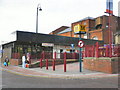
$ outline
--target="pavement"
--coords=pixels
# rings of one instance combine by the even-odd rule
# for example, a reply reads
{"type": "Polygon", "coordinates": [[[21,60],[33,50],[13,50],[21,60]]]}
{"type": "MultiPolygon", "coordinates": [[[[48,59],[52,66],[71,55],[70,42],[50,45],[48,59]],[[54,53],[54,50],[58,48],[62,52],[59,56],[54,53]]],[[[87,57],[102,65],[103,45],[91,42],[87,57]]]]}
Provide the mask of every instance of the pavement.
{"type": "Polygon", "coordinates": [[[51,66],[48,67],[48,70],[46,70],[46,67],[39,68],[41,67],[33,68],[22,68],[21,65],[17,66],[10,65],[7,67],[8,66],[3,66],[2,64],[2,70],[5,71],[19,75],[33,77],[37,77],[52,78],[60,78],[67,79],[65,78],[69,79],[73,79],[84,78],[93,78],[93,79],[97,78],[112,77],[118,77],[118,74],[108,74],[106,73],[93,71],[87,70],[83,68],[83,63],[82,66],[82,72],[80,72],[79,67],[79,62],[74,62],[76,63],[71,63],[66,65],[66,72],[64,72],[64,68],[63,65],[56,65],[55,67],[55,71],[53,71],[53,67],[51,66]]]}

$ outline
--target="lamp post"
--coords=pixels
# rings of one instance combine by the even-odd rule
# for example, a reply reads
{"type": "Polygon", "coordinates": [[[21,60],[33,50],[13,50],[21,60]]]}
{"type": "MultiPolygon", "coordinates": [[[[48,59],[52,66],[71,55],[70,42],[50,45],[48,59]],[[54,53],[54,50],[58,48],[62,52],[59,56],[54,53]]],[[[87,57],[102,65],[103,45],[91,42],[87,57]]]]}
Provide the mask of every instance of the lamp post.
{"type": "Polygon", "coordinates": [[[42,11],[40,4],[37,5],[37,9],[36,20],[36,33],[38,33],[38,11],[42,11]]]}
{"type": "Polygon", "coordinates": [[[37,9],[36,20],[36,47],[35,45],[36,49],[36,60],[37,58],[37,39],[38,27],[38,11],[42,11],[40,4],[37,5],[37,9]]]}

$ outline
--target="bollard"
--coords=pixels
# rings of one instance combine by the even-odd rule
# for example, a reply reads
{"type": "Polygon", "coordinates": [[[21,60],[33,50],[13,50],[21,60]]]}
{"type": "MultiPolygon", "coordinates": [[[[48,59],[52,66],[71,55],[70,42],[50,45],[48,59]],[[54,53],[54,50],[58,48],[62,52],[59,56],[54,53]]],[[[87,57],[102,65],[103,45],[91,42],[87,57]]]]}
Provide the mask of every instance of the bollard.
{"type": "Polygon", "coordinates": [[[56,56],[56,52],[54,52],[54,56],[53,63],[53,71],[55,71],[55,64],[56,56]]]}
{"type": "Polygon", "coordinates": [[[64,54],[64,72],[66,72],[66,51],[64,54]]]}
{"type": "Polygon", "coordinates": [[[46,59],[46,70],[48,70],[48,59],[46,59]]]}
{"type": "Polygon", "coordinates": [[[40,59],[40,68],[42,68],[42,59],[40,59]]]}

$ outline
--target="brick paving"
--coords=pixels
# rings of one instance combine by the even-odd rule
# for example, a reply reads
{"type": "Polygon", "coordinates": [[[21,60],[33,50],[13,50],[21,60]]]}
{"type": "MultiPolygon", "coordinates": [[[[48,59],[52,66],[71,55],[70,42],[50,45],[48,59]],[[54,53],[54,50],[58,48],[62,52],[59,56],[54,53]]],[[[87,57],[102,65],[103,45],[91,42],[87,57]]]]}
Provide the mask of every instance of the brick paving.
{"type": "Polygon", "coordinates": [[[6,67],[2,65],[2,70],[8,71],[12,73],[21,75],[26,76],[42,77],[58,78],[98,78],[109,77],[113,77],[113,76],[117,77],[119,75],[117,74],[110,74],[99,72],[87,70],[83,68],[82,72],[79,72],[79,63],[78,62],[74,63],[67,64],[67,70],[66,72],[62,71],[64,70],[63,65],[57,65],[55,66],[55,70],[54,72],[52,66],[49,66],[48,70],[46,70],[46,67],[40,68],[41,67],[35,68],[23,68],[20,66],[15,66],[9,65],[11,66],[6,67]]]}

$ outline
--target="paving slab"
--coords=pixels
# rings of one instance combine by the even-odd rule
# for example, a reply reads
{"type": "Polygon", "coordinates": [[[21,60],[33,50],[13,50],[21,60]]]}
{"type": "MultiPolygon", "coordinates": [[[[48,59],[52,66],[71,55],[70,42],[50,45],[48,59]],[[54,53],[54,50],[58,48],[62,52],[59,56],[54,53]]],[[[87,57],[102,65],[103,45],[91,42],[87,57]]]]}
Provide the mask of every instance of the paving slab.
{"type": "Polygon", "coordinates": [[[2,65],[2,70],[3,70],[16,74],[25,76],[36,77],[41,77],[56,78],[98,78],[109,77],[113,77],[113,76],[117,77],[119,75],[117,74],[109,74],[101,72],[91,71],[83,68],[83,65],[82,68],[82,72],[79,71],[79,62],[77,62],[68,64],[67,63],[66,72],[64,72],[64,66],[62,65],[56,65],[55,67],[55,71],[53,71],[53,67],[51,66],[48,67],[48,70],[46,70],[46,67],[39,68],[41,67],[33,68],[23,68],[20,66],[13,66],[11,65],[7,67],[3,66],[2,65]]]}

